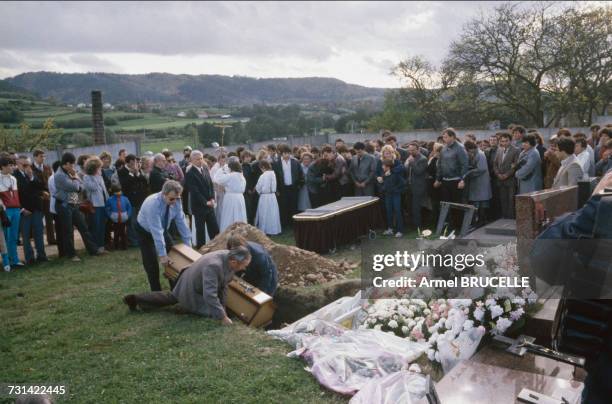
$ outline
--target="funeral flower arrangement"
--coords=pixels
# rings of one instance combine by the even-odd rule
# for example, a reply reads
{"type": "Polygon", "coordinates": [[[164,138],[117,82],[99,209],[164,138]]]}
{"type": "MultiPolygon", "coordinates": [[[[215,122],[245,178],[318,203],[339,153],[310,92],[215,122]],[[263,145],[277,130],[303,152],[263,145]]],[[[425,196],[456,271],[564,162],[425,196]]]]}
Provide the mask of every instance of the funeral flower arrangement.
{"type": "MultiPolygon", "coordinates": [[[[429,346],[427,353],[429,360],[445,365],[446,360],[468,358],[474,353],[481,339],[487,332],[493,335],[503,334],[514,324],[523,319],[528,306],[536,302],[537,296],[531,289],[507,288],[482,288],[472,292],[471,298],[455,299],[436,298],[422,299],[411,298],[407,299],[384,299],[376,300],[366,308],[367,314],[360,328],[371,328],[387,332],[418,342],[427,342],[429,346]]],[[[485,266],[474,268],[474,273],[479,275],[514,276],[518,275],[518,265],[516,257],[516,243],[488,248],[485,255],[485,266]]]]}

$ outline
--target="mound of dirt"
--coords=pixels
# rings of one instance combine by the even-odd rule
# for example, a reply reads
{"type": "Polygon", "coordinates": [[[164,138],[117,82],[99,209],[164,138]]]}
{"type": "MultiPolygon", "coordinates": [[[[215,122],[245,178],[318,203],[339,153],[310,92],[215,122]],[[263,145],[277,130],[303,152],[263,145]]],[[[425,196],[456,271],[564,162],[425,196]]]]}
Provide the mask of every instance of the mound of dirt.
{"type": "Polygon", "coordinates": [[[229,237],[233,234],[241,235],[247,240],[259,243],[269,252],[277,266],[279,277],[279,283],[284,286],[296,287],[323,283],[344,278],[346,273],[351,272],[357,265],[346,260],[339,262],[323,257],[315,253],[291,246],[275,243],[256,227],[243,223],[235,223],[218,235],[198,251],[203,254],[225,248],[229,237]]]}

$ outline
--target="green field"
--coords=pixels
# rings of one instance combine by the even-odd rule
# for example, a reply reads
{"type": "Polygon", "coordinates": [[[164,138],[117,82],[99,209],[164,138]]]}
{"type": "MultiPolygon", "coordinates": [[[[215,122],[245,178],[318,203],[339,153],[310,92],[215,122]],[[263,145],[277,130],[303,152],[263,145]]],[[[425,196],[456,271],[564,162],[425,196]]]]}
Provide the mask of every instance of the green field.
{"type": "Polygon", "coordinates": [[[0,380],[13,383],[65,383],[70,393],[65,401],[83,403],[116,402],[181,402],[204,403],[223,402],[258,403],[262,402],[295,403],[326,403],[347,402],[342,398],[326,391],[304,370],[303,362],[285,357],[290,347],[267,336],[263,331],[248,328],[240,323],[224,328],[215,321],[189,315],[177,315],[171,309],[145,313],[131,313],[120,299],[124,294],[147,290],[138,249],[125,252],[115,252],[106,257],[86,258],[81,264],[60,260],[12,273],[0,273],[0,295],[3,323],[0,333],[0,380]]]}
{"type": "Polygon", "coordinates": [[[181,138],[177,139],[165,140],[160,140],[144,141],[142,144],[142,152],[151,151],[154,153],[158,153],[166,148],[172,151],[182,151],[186,145],[190,145],[193,149],[194,146],[195,148],[193,139],[186,139],[181,138]]]}
{"type": "MultiPolygon", "coordinates": [[[[147,112],[136,112],[108,111],[104,112],[104,118],[116,118],[118,121],[116,125],[107,125],[105,126],[119,133],[132,132],[142,132],[148,130],[155,130],[177,128],[182,128],[190,124],[200,124],[204,122],[221,122],[219,118],[198,119],[177,117],[176,114],[180,111],[187,111],[192,108],[197,110],[202,108],[192,106],[183,107],[169,107],[163,115],[147,112]],[[136,119],[124,120],[119,120],[120,117],[132,117],[136,119]]],[[[31,125],[40,124],[49,118],[53,118],[57,127],[61,127],[64,122],[77,119],[87,119],[91,117],[91,113],[88,109],[84,112],[76,112],[75,108],[63,106],[55,106],[43,101],[36,101],[32,103],[24,100],[23,104],[24,121],[31,125]]],[[[91,123],[82,127],[74,128],[63,128],[63,133],[91,133],[91,123]]],[[[206,110],[212,113],[229,113],[229,111],[212,108],[206,110]]],[[[10,98],[0,98],[0,104],[12,101],[23,101],[10,98]]],[[[10,124],[10,127],[17,128],[19,124],[10,124]]],[[[235,120],[223,120],[227,123],[235,122],[235,120]]]]}
{"type": "MultiPolygon", "coordinates": [[[[178,314],[171,308],[147,312],[131,313],[121,301],[122,295],[147,291],[148,287],[138,248],[98,257],[83,256],[83,262],[75,263],[62,259],[9,273],[0,272],[0,296],[3,325],[0,330],[0,381],[12,383],[66,383],[69,393],[57,402],[96,403],[140,402],[147,403],[175,402],[198,403],[345,403],[349,400],[321,387],[305,369],[302,361],[285,357],[291,346],[268,337],[263,330],[249,328],[237,322],[226,328],[215,321],[192,315],[178,314]]],[[[360,250],[346,247],[327,257],[336,260],[360,260],[360,250]]],[[[293,233],[289,231],[272,239],[278,243],[293,244],[293,233]]],[[[320,293],[320,287],[310,287],[312,293],[320,293]]],[[[360,276],[357,269],[351,277],[360,276]]],[[[13,402],[0,397],[0,402],[13,402]]]]}

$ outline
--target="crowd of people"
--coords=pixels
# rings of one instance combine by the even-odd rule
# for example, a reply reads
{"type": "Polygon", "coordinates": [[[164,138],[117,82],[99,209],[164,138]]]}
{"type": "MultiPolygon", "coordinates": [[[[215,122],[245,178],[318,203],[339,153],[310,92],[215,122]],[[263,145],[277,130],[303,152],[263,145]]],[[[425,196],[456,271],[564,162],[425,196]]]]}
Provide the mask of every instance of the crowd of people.
{"type": "MultiPolygon", "coordinates": [[[[0,153],[0,226],[0,246],[5,271],[47,260],[45,234],[48,245],[57,244],[59,256],[79,261],[74,245],[74,227],[78,230],[88,253],[92,255],[106,254],[109,250],[140,246],[152,290],[159,289],[158,260],[165,258],[169,233],[198,248],[236,222],[251,223],[268,235],[279,234],[291,226],[293,214],[333,202],[345,196],[380,196],[386,215],[386,235],[402,236],[408,226],[414,229],[436,225],[441,201],[468,203],[477,208],[476,223],[483,224],[496,218],[514,218],[514,198],[516,194],[576,184],[581,178],[601,176],[612,169],[612,128],[593,126],[589,135],[562,129],[545,144],[542,134],[519,125],[511,125],[508,129],[481,140],[468,133],[461,140],[452,128],[445,129],[435,142],[411,141],[401,145],[389,130],[377,138],[349,145],[339,138],[334,145],[313,146],[305,145],[290,147],[286,144],[271,144],[255,153],[241,148],[228,152],[221,147],[215,154],[206,154],[186,146],[182,160],[177,162],[170,151],[138,157],[121,150],[115,159],[109,153],[75,156],[67,151],[52,167],[45,164],[45,151],[35,150],[32,158],[14,153],[0,153]],[[21,242],[26,262],[19,260],[16,248],[21,242]]],[[[452,215],[447,226],[456,231],[461,219],[452,215]]]]}

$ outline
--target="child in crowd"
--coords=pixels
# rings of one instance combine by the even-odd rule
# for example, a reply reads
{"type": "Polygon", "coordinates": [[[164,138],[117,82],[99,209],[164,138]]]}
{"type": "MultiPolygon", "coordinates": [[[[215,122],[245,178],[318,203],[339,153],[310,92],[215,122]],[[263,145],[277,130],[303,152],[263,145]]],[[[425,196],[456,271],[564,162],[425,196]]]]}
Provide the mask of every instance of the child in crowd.
{"type": "Polygon", "coordinates": [[[114,245],[114,249],[118,249],[127,250],[127,236],[126,232],[127,226],[127,222],[132,213],[132,207],[127,197],[122,194],[120,184],[111,184],[111,195],[106,202],[106,212],[112,223],[114,245]]]}

